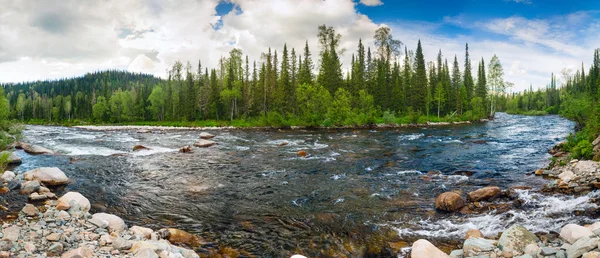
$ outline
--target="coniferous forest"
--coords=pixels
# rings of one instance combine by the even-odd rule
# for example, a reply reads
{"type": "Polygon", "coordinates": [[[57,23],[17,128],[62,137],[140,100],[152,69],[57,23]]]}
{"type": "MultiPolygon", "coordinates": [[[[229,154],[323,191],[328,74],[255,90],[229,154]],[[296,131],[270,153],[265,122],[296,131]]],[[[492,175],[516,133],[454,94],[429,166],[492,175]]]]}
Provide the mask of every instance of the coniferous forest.
{"type": "Polygon", "coordinates": [[[3,85],[10,104],[10,115],[15,119],[32,123],[126,123],[141,122],[165,124],[175,124],[188,121],[195,125],[237,125],[288,126],[293,125],[316,126],[349,126],[381,123],[392,124],[423,123],[430,121],[478,120],[492,115],[505,88],[502,66],[497,56],[486,62],[483,58],[477,63],[472,64],[469,55],[469,45],[465,45],[464,57],[445,57],[440,49],[436,60],[426,61],[420,40],[413,51],[392,36],[390,27],[380,27],[374,34],[374,48],[367,47],[358,39],[356,52],[351,53],[352,63],[348,71],[343,71],[340,56],[346,51],[339,46],[341,35],[332,27],[318,26],[318,48],[313,49],[306,43],[303,49],[288,48],[286,44],[280,49],[267,49],[258,60],[251,60],[239,49],[232,49],[227,57],[222,57],[216,67],[204,67],[201,60],[193,63],[175,62],[164,79],[121,71],[99,71],[77,78],[9,84],[3,85]],[[477,75],[471,73],[473,65],[477,66],[477,75]]]}

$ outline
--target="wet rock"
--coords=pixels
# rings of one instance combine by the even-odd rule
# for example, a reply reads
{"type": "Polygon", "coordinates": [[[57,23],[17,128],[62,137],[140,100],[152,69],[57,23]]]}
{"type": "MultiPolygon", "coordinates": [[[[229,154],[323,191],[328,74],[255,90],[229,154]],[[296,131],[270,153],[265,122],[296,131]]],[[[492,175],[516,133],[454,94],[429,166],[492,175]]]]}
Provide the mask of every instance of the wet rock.
{"type": "Polygon", "coordinates": [[[567,257],[571,258],[572,257],[574,258],[582,256],[585,253],[597,248],[600,241],[598,238],[594,237],[591,238],[587,236],[585,236],[580,238],[576,241],[569,247],[566,250],[567,257]]]}
{"type": "Polygon", "coordinates": [[[282,142],[277,146],[282,147],[288,145],[288,142],[282,142]]]}
{"type": "Polygon", "coordinates": [[[438,196],[435,201],[435,208],[438,210],[453,212],[458,210],[465,206],[463,198],[457,193],[453,192],[445,192],[438,196]]]}
{"type": "Polygon", "coordinates": [[[211,139],[215,137],[215,135],[205,132],[201,132],[200,134],[200,138],[203,139],[211,139]]]}
{"type": "MultiPolygon", "coordinates": [[[[195,235],[189,233],[185,231],[173,228],[167,228],[166,230],[168,233],[166,237],[165,238],[170,242],[174,244],[183,244],[191,247],[195,247],[200,245],[202,241],[203,242],[201,238],[195,235]]],[[[164,230],[160,230],[163,231],[164,233],[164,230]]]]}
{"type": "Polygon", "coordinates": [[[75,249],[71,250],[65,253],[60,257],[65,258],[90,258],[94,257],[95,254],[94,253],[89,247],[85,246],[75,249]]]}
{"type": "Polygon", "coordinates": [[[473,255],[475,255],[481,252],[487,252],[492,251],[496,247],[497,241],[493,240],[490,240],[482,238],[469,238],[464,242],[463,247],[464,254],[468,256],[473,255]]]}
{"type": "Polygon", "coordinates": [[[79,193],[77,192],[68,192],[60,198],[58,200],[57,209],[60,210],[68,210],[72,216],[71,211],[74,208],[82,211],[83,212],[87,212],[89,211],[91,206],[89,200],[79,193]]]}
{"type": "Polygon", "coordinates": [[[21,193],[24,194],[30,194],[38,191],[40,187],[40,183],[37,181],[27,181],[29,182],[25,182],[21,187],[21,193]]]}
{"type": "Polygon", "coordinates": [[[216,142],[209,140],[202,139],[198,141],[194,144],[194,146],[202,148],[205,148],[210,147],[216,145],[216,142]]]}
{"type": "Polygon", "coordinates": [[[132,226],[129,231],[133,233],[135,236],[139,236],[142,239],[150,239],[151,235],[153,232],[153,230],[149,228],[142,227],[136,226],[132,226]]]}
{"type": "Polygon", "coordinates": [[[29,199],[32,201],[39,201],[47,199],[47,196],[43,194],[41,195],[36,192],[35,192],[33,193],[29,196],[29,199]]]}
{"type": "Polygon", "coordinates": [[[13,152],[3,151],[0,152],[0,157],[2,157],[4,155],[8,154],[8,159],[7,161],[9,165],[18,165],[22,163],[22,159],[13,152]]]}
{"type": "Polygon", "coordinates": [[[141,129],[136,132],[138,133],[149,133],[152,131],[145,129],[141,129]]]}
{"type": "Polygon", "coordinates": [[[20,211],[23,213],[27,216],[33,217],[34,216],[38,215],[39,211],[34,205],[30,204],[26,204],[22,210],[20,211]]]}
{"type": "Polygon", "coordinates": [[[498,246],[500,250],[509,252],[514,251],[519,253],[523,253],[526,246],[530,244],[536,244],[539,240],[536,236],[521,225],[515,224],[505,231],[502,234],[498,242],[498,246]]]}
{"type": "Polygon", "coordinates": [[[594,235],[592,231],[588,228],[574,224],[567,224],[561,229],[560,233],[560,237],[568,242],[572,244],[576,242],[579,238],[585,237],[592,236],[594,235]]]}
{"type": "Polygon", "coordinates": [[[149,150],[151,149],[142,145],[136,145],[133,147],[133,151],[148,150],[149,150]]]}
{"type": "Polygon", "coordinates": [[[420,239],[413,243],[411,253],[411,257],[428,258],[450,258],[450,256],[440,250],[428,241],[423,239],[420,239]]]}
{"type": "Polygon", "coordinates": [[[65,174],[63,171],[56,167],[41,167],[25,172],[24,175],[25,178],[33,178],[33,180],[37,180],[46,185],[50,185],[51,186],[67,184],[69,182],[69,178],[65,174]]]}
{"type": "Polygon", "coordinates": [[[191,146],[185,146],[179,149],[180,154],[181,153],[189,153],[193,152],[191,146]]]}
{"type": "Polygon", "coordinates": [[[119,232],[124,230],[127,228],[125,222],[119,217],[115,215],[104,213],[97,213],[93,215],[92,214],[92,219],[101,221],[105,221],[107,223],[109,231],[112,232],[119,232]]]}
{"type": "Polygon", "coordinates": [[[307,156],[307,152],[303,150],[301,150],[296,153],[298,157],[305,157],[307,156]]]}
{"type": "Polygon", "coordinates": [[[483,201],[492,200],[499,196],[501,192],[500,188],[496,186],[488,186],[471,192],[467,194],[467,199],[472,202],[476,202],[483,201]]]}
{"type": "Polygon", "coordinates": [[[19,146],[23,148],[23,150],[26,152],[33,155],[42,154],[51,154],[49,155],[55,154],[55,152],[46,148],[36,145],[32,145],[24,143],[19,144],[21,145],[19,146]]]}

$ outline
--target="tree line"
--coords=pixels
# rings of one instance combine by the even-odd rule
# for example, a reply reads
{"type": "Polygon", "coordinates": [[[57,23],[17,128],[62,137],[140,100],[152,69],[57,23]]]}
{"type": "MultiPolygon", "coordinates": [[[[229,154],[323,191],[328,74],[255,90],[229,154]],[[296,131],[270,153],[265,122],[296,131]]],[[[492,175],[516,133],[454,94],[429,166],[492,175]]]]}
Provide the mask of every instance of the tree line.
{"type": "Polygon", "coordinates": [[[36,120],[59,122],[76,120],[107,123],[123,123],[137,121],[233,121],[237,120],[256,121],[271,125],[306,125],[310,126],[357,125],[380,123],[400,123],[404,117],[410,117],[409,122],[436,120],[477,120],[494,114],[498,100],[506,85],[503,79],[503,68],[495,54],[486,67],[483,57],[478,64],[477,75],[473,76],[468,44],[465,45],[465,56],[462,65],[455,54],[450,65],[439,49],[437,60],[426,62],[420,40],[414,52],[393,37],[390,27],[379,27],[374,34],[374,48],[366,46],[359,40],[348,71],[342,71],[341,55],[346,51],[340,47],[341,35],[332,27],[321,25],[318,29],[318,65],[313,60],[313,55],[307,41],[301,52],[289,47],[285,43],[281,52],[270,48],[262,54],[260,60],[251,62],[240,49],[234,48],[227,57],[222,57],[215,68],[204,67],[200,61],[194,66],[190,63],[175,62],[168,72],[168,78],[160,79],[149,75],[115,71],[94,72],[78,78],[10,84],[3,85],[10,104],[10,116],[23,121],[36,120]]]}

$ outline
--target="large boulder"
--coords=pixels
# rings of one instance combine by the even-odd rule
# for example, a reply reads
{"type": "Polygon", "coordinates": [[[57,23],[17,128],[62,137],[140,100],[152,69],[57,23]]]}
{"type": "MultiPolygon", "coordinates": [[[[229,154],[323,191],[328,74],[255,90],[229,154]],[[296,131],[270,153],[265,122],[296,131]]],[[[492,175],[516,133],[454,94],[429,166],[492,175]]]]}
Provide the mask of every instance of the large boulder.
{"type": "Polygon", "coordinates": [[[450,258],[450,256],[440,250],[428,241],[423,239],[420,239],[413,243],[411,253],[411,257],[426,258],[450,258]]]}
{"type": "Polygon", "coordinates": [[[123,219],[115,215],[104,213],[97,213],[93,215],[92,214],[92,219],[101,221],[106,222],[107,225],[110,232],[120,232],[124,230],[126,230],[127,227],[123,219]]]}
{"type": "Polygon", "coordinates": [[[3,155],[8,155],[8,159],[7,161],[9,165],[18,165],[22,163],[22,159],[13,152],[3,151],[1,152],[0,153],[0,157],[5,156],[3,155]]]}
{"type": "Polygon", "coordinates": [[[465,206],[463,198],[457,193],[453,192],[445,192],[438,196],[435,201],[435,207],[437,210],[448,211],[452,212],[460,209],[465,206]]]}
{"type": "Polygon", "coordinates": [[[69,182],[69,178],[59,168],[53,167],[41,167],[28,171],[24,173],[24,178],[29,179],[36,180],[47,185],[52,185],[50,186],[67,184],[69,182]]]}
{"type": "Polygon", "coordinates": [[[200,138],[203,139],[213,139],[211,138],[215,137],[215,135],[205,132],[201,132],[200,134],[200,138]]]}
{"type": "Polygon", "coordinates": [[[68,192],[60,198],[58,199],[57,203],[57,209],[60,210],[66,210],[71,211],[71,209],[80,210],[83,212],[87,212],[90,210],[91,206],[89,200],[79,193],[77,192],[68,192]]]}
{"type": "Polygon", "coordinates": [[[482,238],[469,238],[464,242],[463,246],[463,250],[464,254],[469,256],[476,255],[481,252],[487,252],[492,251],[496,247],[497,241],[493,240],[490,240],[482,238]]]}
{"type": "Polygon", "coordinates": [[[495,186],[488,186],[468,193],[467,198],[469,201],[476,202],[487,200],[492,200],[497,197],[501,194],[501,191],[499,187],[495,186]]]}
{"type": "Polygon", "coordinates": [[[217,144],[216,143],[216,142],[209,140],[202,139],[198,141],[194,144],[194,146],[203,148],[210,147],[217,144]]]}
{"type": "Polygon", "coordinates": [[[53,151],[48,149],[41,146],[36,145],[32,145],[25,143],[21,143],[20,145],[23,149],[26,152],[30,154],[36,155],[37,154],[57,154],[53,151]]]}
{"type": "Polygon", "coordinates": [[[571,244],[575,243],[578,239],[584,237],[593,236],[594,234],[591,229],[581,226],[574,224],[567,224],[561,229],[560,233],[560,237],[562,238],[571,244]]]}
{"type": "Polygon", "coordinates": [[[586,236],[580,238],[576,241],[570,246],[566,248],[567,257],[571,258],[571,257],[575,258],[580,257],[585,253],[597,248],[600,242],[600,239],[596,237],[590,237],[586,236]]]}
{"type": "Polygon", "coordinates": [[[515,251],[519,253],[523,253],[526,246],[530,244],[536,244],[539,240],[536,236],[521,225],[515,224],[505,231],[502,234],[498,242],[498,246],[500,250],[508,252],[515,251]]]}

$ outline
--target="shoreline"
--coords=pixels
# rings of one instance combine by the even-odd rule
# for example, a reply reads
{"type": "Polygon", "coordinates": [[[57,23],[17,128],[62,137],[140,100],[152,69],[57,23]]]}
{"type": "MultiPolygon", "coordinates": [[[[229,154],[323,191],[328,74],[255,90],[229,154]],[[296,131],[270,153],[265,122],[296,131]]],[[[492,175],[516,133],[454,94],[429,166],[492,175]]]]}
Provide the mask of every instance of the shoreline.
{"type": "Polygon", "coordinates": [[[482,119],[479,121],[473,122],[469,121],[451,122],[429,122],[425,124],[380,124],[356,126],[324,127],[294,126],[271,127],[259,126],[242,127],[230,126],[198,127],[180,126],[163,126],[141,125],[84,125],[70,126],[70,127],[93,131],[116,131],[137,130],[160,131],[201,131],[242,130],[275,130],[279,129],[304,130],[336,130],[359,129],[386,129],[409,128],[420,128],[432,126],[448,126],[472,124],[489,122],[490,120],[486,119],[482,119]]]}

